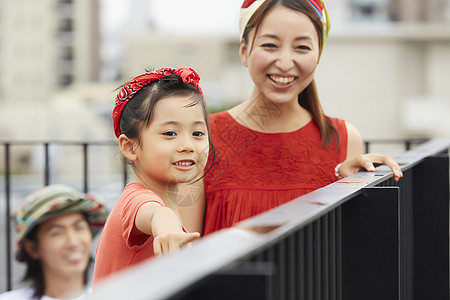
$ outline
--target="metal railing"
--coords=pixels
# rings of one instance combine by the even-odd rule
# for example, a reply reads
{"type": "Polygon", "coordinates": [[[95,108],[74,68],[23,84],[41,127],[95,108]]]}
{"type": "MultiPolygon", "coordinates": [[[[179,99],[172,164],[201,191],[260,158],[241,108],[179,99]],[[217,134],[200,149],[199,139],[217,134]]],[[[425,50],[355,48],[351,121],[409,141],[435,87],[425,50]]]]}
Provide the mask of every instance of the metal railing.
{"type": "MultiPolygon", "coordinates": [[[[0,283],[0,292],[13,289],[13,283],[12,269],[15,262],[12,253],[14,244],[13,239],[12,225],[10,217],[13,209],[13,203],[17,204],[26,195],[38,188],[44,186],[54,183],[66,183],[75,187],[81,191],[86,192],[90,192],[98,186],[105,183],[95,183],[92,178],[95,166],[90,166],[90,162],[95,162],[98,157],[105,155],[104,147],[109,149],[111,153],[118,152],[117,143],[112,141],[97,142],[51,141],[40,142],[36,141],[0,141],[0,155],[4,156],[0,164],[0,177],[3,181],[0,184],[0,209],[4,222],[4,234],[1,238],[0,246],[1,244],[0,266],[4,263],[5,267],[0,267],[0,278],[4,278],[5,282],[0,283]],[[75,180],[62,178],[54,173],[56,157],[53,156],[54,149],[63,149],[65,148],[75,148],[78,155],[78,161],[74,163],[75,166],[68,167],[79,169],[74,173],[75,180]],[[21,160],[13,157],[16,152],[23,152],[27,153],[27,164],[32,165],[29,156],[37,149],[39,150],[36,158],[39,162],[38,170],[24,170],[15,166],[21,160]],[[24,186],[23,180],[14,187],[13,183],[18,178],[27,177],[31,178],[26,180],[28,186],[24,186]],[[19,194],[14,198],[13,193],[19,194]],[[96,147],[103,148],[96,151],[96,147]],[[26,150],[22,151],[24,147],[26,150]]],[[[115,163],[121,179],[114,182],[119,188],[116,196],[111,197],[114,199],[120,194],[120,190],[125,186],[129,178],[128,174],[129,172],[119,159],[114,159],[113,154],[106,159],[110,165],[115,163]]],[[[97,195],[103,198],[104,195],[97,195]]]]}
{"type": "MultiPolygon", "coordinates": [[[[0,205],[4,205],[4,228],[5,235],[2,239],[3,249],[7,252],[0,257],[5,264],[4,275],[5,280],[4,291],[13,288],[11,266],[14,261],[12,254],[13,239],[10,218],[12,207],[12,201],[18,201],[12,195],[18,188],[12,184],[16,177],[12,156],[16,151],[16,147],[30,146],[42,148],[41,155],[42,164],[39,178],[32,179],[37,187],[54,183],[62,183],[59,177],[53,175],[53,160],[52,149],[56,147],[76,147],[81,154],[80,171],[77,175],[81,181],[80,190],[91,192],[99,185],[92,182],[92,167],[90,162],[96,160],[96,156],[103,155],[102,151],[94,151],[95,147],[109,147],[113,150],[117,148],[116,143],[107,141],[103,142],[60,142],[56,141],[38,142],[22,142],[0,141],[0,155],[4,156],[2,176],[3,187],[0,183],[0,192],[4,197],[0,205]]],[[[276,283],[270,284],[272,294],[287,293],[286,298],[290,295],[304,295],[308,300],[310,295],[317,295],[317,291],[321,290],[320,295],[336,295],[342,292],[341,278],[336,276],[342,269],[342,260],[336,259],[336,252],[341,251],[340,245],[335,243],[341,242],[342,227],[342,207],[326,213],[323,220],[320,218],[307,226],[303,233],[299,234],[298,238],[289,237],[287,244],[278,247],[299,249],[300,245],[308,244],[309,250],[303,253],[304,257],[295,259],[303,259],[301,272],[309,275],[317,264],[321,265],[327,275],[326,283],[321,283],[319,288],[316,283],[309,281],[310,276],[303,276],[304,282],[294,288],[286,288],[284,279],[276,283]],[[323,245],[329,254],[325,257],[314,256],[315,250],[318,244],[323,245]],[[320,231],[337,232],[328,236],[329,240],[317,240],[318,238],[323,239],[316,229],[317,225],[320,231]],[[312,254],[315,260],[310,260],[312,254]]],[[[279,249],[258,253],[258,258],[253,258],[248,261],[238,259],[232,265],[230,261],[226,263],[227,268],[218,268],[207,278],[216,276],[227,277],[225,273],[234,272],[238,265],[244,265],[246,270],[251,273],[265,272],[271,274],[278,271],[278,266],[271,261],[267,264],[267,258],[275,255],[279,249]]],[[[423,140],[369,140],[365,142],[367,151],[372,144],[386,143],[403,145],[406,150],[423,142],[423,140]]],[[[120,193],[121,189],[128,181],[128,170],[119,164],[121,180],[114,182],[118,189],[117,197],[120,193]]],[[[279,227],[271,225],[262,229],[266,231],[272,229],[267,235],[277,232],[286,226],[279,227]]],[[[229,235],[229,231],[208,238],[203,240],[216,240],[221,234],[229,235]]],[[[291,262],[295,252],[292,252],[285,260],[291,262]]],[[[320,299],[336,299],[331,297],[325,296],[320,299]]],[[[294,277],[282,275],[292,281],[294,277]]],[[[218,266],[215,262],[210,266],[218,266]]],[[[322,278],[319,274],[313,276],[322,278]]],[[[31,188],[25,192],[31,192],[31,188]]],[[[261,278],[258,274],[255,278],[261,278]]],[[[272,274],[269,278],[275,278],[272,274]]],[[[352,185],[347,182],[346,186],[352,185]]]]}
{"type": "Polygon", "coordinates": [[[244,221],[231,228],[221,230],[193,243],[192,247],[170,256],[152,259],[128,270],[118,273],[94,288],[94,299],[346,299],[449,299],[449,159],[448,155],[449,141],[444,139],[433,139],[396,157],[405,176],[398,183],[393,181],[391,171],[385,166],[378,167],[375,172],[361,172],[303,196],[267,212],[244,221]]]}

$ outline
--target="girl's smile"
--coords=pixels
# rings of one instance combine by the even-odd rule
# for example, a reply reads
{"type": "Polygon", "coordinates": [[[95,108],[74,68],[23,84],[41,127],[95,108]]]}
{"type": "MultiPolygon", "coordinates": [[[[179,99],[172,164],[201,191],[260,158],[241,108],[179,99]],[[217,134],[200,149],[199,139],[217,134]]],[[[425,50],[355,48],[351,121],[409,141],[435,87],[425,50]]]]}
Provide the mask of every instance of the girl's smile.
{"type": "Polygon", "coordinates": [[[134,161],[136,173],[144,185],[156,192],[163,190],[168,183],[186,183],[194,180],[202,175],[208,157],[209,143],[206,121],[201,103],[193,104],[192,95],[173,95],[161,99],[155,104],[153,118],[149,126],[142,129],[141,140],[135,151],[136,157],[134,161]]]}

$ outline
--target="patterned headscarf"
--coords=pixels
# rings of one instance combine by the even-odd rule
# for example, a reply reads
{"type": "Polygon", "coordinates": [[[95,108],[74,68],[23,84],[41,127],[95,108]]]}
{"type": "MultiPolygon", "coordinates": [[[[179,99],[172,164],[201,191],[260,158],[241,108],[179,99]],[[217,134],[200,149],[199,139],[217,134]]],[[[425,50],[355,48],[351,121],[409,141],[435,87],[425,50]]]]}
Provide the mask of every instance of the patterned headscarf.
{"type": "Polygon", "coordinates": [[[86,213],[90,224],[91,230],[94,235],[98,233],[105,223],[108,215],[108,213],[102,200],[89,194],[81,193],[70,187],[65,185],[56,184],[44,187],[32,193],[23,201],[18,209],[12,217],[15,224],[15,228],[18,235],[16,246],[16,259],[19,261],[24,261],[23,242],[32,229],[37,225],[51,218],[59,216],[64,214],[77,212],[86,213]]]}
{"type": "MultiPolygon", "coordinates": [[[[240,28],[240,38],[242,41],[244,31],[247,24],[250,19],[256,11],[266,0],[245,0],[240,10],[239,26],[240,28]]],[[[324,45],[330,29],[330,21],[329,16],[324,3],[322,0],[308,0],[314,8],[323,24],[323,43],[324,45]]]]}
{"type": "Polygon", "coordinates": [[[199,85],[200,76],[191,68],[182,68],[178,69],[168,68],[163,68],[161,69],[145,73],[136,77],[126,84],[119,92],[115,100],[115,106],[112,113],[113,124],[116,137],[118,138],[121,134],[120,127],[120,117],[125,106],[128,102],[138,91],[152,82],[172,74],[179,76],[185,84],[192,84],[203,97],[203,93],[199,85]]]}

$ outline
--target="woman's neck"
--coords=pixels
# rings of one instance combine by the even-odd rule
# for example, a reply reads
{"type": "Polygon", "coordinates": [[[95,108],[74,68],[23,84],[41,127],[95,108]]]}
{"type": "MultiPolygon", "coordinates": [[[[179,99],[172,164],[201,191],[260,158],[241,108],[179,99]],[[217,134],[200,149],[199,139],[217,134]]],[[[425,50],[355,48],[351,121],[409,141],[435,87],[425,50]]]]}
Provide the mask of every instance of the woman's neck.
{"type": "Polygon", "coordinates": [[[309,112],[299,105],[297,101],[293,101],[282,105],[276,105],[263,97],[259,96],[247,100],[229,110],[229,112],[234,119],[242,125],[253,130],[268,133],[293,132],[303,127],[311,121],[311,116],[309,112]]]}
{"type": "Polygon", "coordinates": [[[84,284],[83,275],[76,278],[68,278],[61,276],[52,276],[49,274],[45,274],[45,290],[44,295],[52,298],[63,299],[69,299],[80,296],[85,292],[85,288],[84,284]]]}

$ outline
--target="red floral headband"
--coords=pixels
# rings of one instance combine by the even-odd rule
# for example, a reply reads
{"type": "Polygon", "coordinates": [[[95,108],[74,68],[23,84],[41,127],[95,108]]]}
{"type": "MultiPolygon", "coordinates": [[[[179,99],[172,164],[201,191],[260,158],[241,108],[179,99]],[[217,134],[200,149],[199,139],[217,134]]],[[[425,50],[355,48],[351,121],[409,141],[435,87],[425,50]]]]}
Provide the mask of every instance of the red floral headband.
{"type": "Polygon", "coordinates": [[[125,106],[138,91],[149,84],[166,76],[173,74],[179,76],[185,84],[192,84],[203,97],[203,93],[199,85],[200,76],[191,68],[182,68],[178,69],[170,68],[163,68],[161,69],[145,73],[136,77],[129,82],[120,90],[115,99],[115,105],[112,113],[113,125],[115,134],[117,138],[121,135],[120,126],[120,117],[125,106]]]}
{"type": "MultiPolygon", "coordinates": [[[[244,0],[241,8],[240,17],[240,24],[241,39],[246,26],[248,22],[252,16],[259,7],[266,0],[244,0]]],[[[325,41],[328,35],[330,27],[330,22],[328,14],[323,0],[307,0],[312,4],[324,26],[323,39],[325,41]]]]}

